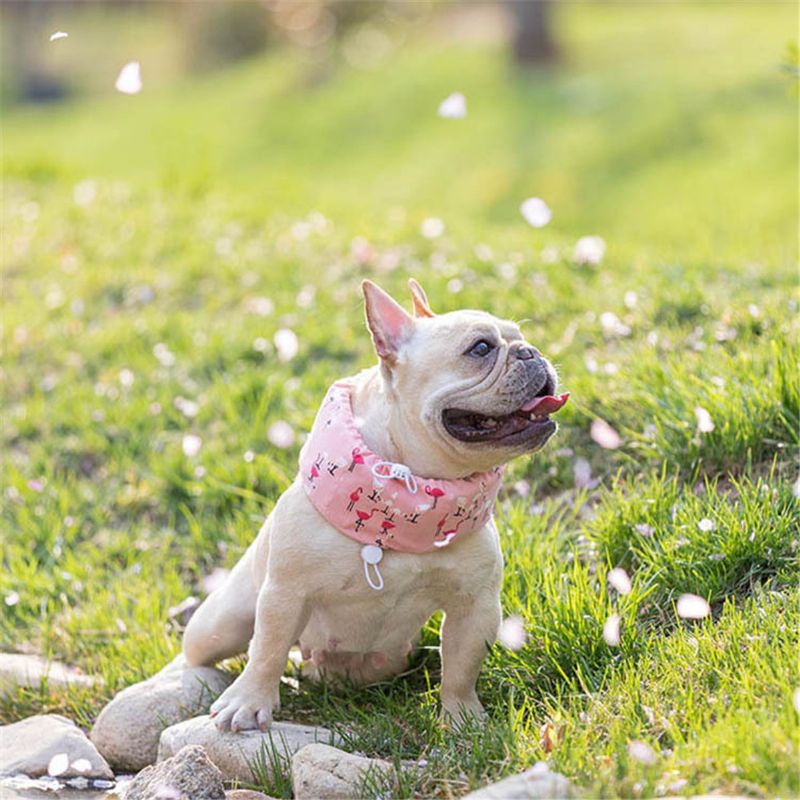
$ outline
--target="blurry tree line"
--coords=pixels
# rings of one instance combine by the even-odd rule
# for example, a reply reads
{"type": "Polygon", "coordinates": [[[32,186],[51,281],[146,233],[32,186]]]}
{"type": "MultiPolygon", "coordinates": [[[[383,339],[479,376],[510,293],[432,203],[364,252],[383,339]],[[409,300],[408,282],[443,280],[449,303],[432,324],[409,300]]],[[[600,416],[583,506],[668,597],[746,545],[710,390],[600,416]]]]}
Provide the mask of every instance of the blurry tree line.
{"type": "MultiPolygon", "coordinates": [[[[380,46],[377,37],[370,39],[369,32],[408,27],[440,10],[457,11],[459,5],[475,7],[475,0],[182,0],[175,2],[154,2],[150,0],[0,0],[5,71],[4,90],[22,99],[44,101],[61,98],[70,90],[64,79],[48,67],[42,48],[53,21],[78,20],[87,13],[117,15],[128,25],[134,17],[157,13],[166,16],[179,32],[187,70],[211,69],[255,54],[273,45],[288,44],[325,53],[360,29],[368,30],[361,41],[356,40],[353,50],[380,46]]],[[[522,66],[546,64],[555,60],[558,52],[553,32],[552,14],[553,0],[496,0],[483,4],[503,7],[511,19],[509,47],[515,61],[522,66]]]]}

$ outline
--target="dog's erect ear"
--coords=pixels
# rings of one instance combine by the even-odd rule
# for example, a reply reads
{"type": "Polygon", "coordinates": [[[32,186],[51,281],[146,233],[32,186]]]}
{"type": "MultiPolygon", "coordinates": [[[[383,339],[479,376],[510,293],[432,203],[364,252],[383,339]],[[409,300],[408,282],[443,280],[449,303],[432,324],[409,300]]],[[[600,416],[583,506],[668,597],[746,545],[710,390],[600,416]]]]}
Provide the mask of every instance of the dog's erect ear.
{"type": "Polygon", "coordinates": [[[413,278],[409,278],[408,285],[412,298],[415,316],[420,317],[431,317],[435,316],[429,305],[427,297],[424,291],[418,282],[413,278]]]}
{"type": "Polygon", "coordinates": [[[377,354],[387,365],[392,365],[402,344],[411,334],[415,320],[397,302],[378,286],[369,280],[363,280],[362,289],[364,295],[366,318],[377,354]]]}

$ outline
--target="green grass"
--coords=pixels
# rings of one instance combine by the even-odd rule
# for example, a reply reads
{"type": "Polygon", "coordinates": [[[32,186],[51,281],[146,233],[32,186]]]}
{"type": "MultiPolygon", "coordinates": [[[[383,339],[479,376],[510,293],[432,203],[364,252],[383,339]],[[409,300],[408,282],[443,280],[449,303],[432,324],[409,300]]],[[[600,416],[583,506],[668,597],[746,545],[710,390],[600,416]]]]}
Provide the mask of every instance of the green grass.
{"type": "MultiPolygon", "coordinates": [[[[367,275],[401,295],[408,274],[421,279],[436,310],[475,306],[524,321],[525,333],[556,362],[571,396],[558,438],[545,452],[512,465],[498,517],[506,563],[504,612],[523,618],[530,640],[520,652],[493,647],[478,686],[491,722],[456,735],[438,723],[438,637],[432,620],[406,677],[363,690],[284,685],[282,717],[332,726],[355,749],[394,760],[426,760],[389,789],[371,775],[365,795],[453,796],[547,758],[591,797],[725,792],[784,797],[800,794],[798,722],[791,701],[798,677],[800,506],[794,493],[800,428],[798,361],[796,98],[781,64],[795,12],[783,4],[562,6],[559,17],[568,60],[556,72],[515,75],[499,45],[430,39],[417,32],[372,73],[338,64],[325,81],[313,80],[315,66],[296,54],[276,52],[233,69],[177,83],[155,81],[137,97],[98,97],[58,108],[9,110],[4,116],[2,597],[20,594],[0,617],[0,649],[34,649],[104,677],[103,689],[22,691],[0,702],[4,722],[41,710],[62,711],[87,726],[114,691],[155,672],[179,649],[180,628],[167,614],[215,567],[233,565],[294,473],[299,442],[284,451],[270,444],[265,431],[278,419],[305,431],[329,382],[373,360],[362,320],[357,284],[367,275]],[[603,235],[609,250],[597,269],[572,263],[573,242],[586,233],[603,235]],[[529,195],[545,196],[555,213],[550,227],[534,232],[520,218],[517,205],[529,195]],[[704,596],[714,612],[702,622],[679,621],[674,604],[684,591],[704,596]],[[467,95],[471,113],[463,122],[437,119],[436,103],[456,88],[467,95]],[[588,433],[595,418],[607,420],[623,437],[618,450],[600,449],[588,433]],[[279,328],[293,328],[301,343],[296,359],[280,362],[271,339],[279,328]],[[623,598],[607,587],[606,574],[617,565],[629,570],[634,590],[623,598]],[[623,619],[620,647],[606,646],[601,629],[610,612],[623,619]],[[444,219],[446,235],[431,242],[418,231],[427,215],[444,219]],[[644,765],[627,755],[631,739],[649,743],[656,762],[644,765]],[[187,459],[180,443],[187,432],[202,436],[201,455],[187,459]],[[593,471],[590,487],[575,488],[575,467],[585,460],[593,471]],[[600,324],[603,312],[614,312],[629,330],[624,335],[600,324]],[[698,432],[696,408],[709,412],[715,430],[698,432]],[[546,754],[539,737],[544,724],[556,745],[546,754]],[[269,298],[273,310],[260,317],[258,298],[269,298]]],[[[287,797],[284,775],[267,788],[287,797]]]]}

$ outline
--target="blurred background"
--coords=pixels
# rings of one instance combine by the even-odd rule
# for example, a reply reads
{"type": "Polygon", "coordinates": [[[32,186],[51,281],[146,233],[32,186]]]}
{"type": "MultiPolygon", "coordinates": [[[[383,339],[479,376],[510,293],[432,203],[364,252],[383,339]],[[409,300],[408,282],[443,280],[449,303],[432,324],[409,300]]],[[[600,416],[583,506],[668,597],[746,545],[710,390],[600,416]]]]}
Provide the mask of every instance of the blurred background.
{"type": "Polygon", "coordinates": [[[796,9],[793,3],[450,2],[431,0],[263,0],[259,2],[38,2],[3,2],[3,92],[8,171],[25,177],[31,170],[114,176],[194,187],[257,185],[263,209],[304,214],[310,207],[334,216],[383,225],[408,211],[439,217],[452,211],[455,226],[486,222],[518,228],[520,201],[534,193],[555,206],[558,229],[576,236],[587,232],[622,233],[640,245],[681,252],[681,238],[716,255],[740,251],[743,240],[786,252],[793,233],[786,225],[796,171],[796,9]],[[144,89],[136,98],[119,95],[113,84],[128,61],[140,62],[144,89]],[[466,94],[469,118],[466,124],[437,117],[437,107],[452,91],[466,94]],[[58,30],[69,36],[49,41],[58,30]]]}

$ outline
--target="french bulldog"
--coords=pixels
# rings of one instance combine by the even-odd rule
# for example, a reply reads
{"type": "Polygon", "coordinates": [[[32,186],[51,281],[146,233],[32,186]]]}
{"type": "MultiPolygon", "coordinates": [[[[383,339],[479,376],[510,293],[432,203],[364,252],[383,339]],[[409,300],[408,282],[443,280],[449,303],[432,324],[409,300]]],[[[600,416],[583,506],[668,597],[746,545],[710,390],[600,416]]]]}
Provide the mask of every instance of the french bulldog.
{"type": "MultiPolygon", "coordinates": [[[[410,279],[413,316],[373,282],[362,282],[366,319],[379,363],[344,381],[349,398],[349,436],[360,437],[364,451],[379,459],[370,476],[328,516],[316,496],[319,480],[352,480],[364,463],[357,446],[351,459],[334,458],[307,442],[304,448],[307,465],[277,501],[254,541],[221,586],[209,595],[188,623],[183,640],[183,655],[190,666],[210,665],[248,650],[249,657],[243,672],[210,708],[219,730],[268,729],[279,702],[279,684],[291,648],[298,643],[310,675],[340,676],[364,685],[401,673],[421,628],[435,611],[444,611],[441,633],[442,678],[440,695],[443,713],[455,722],[484,713],[476,692],[476,681],[488,647],[495,640],[501,621],[500,593],[503,561],[491,510],[494,497],[477,475],[498,476],[509,459],[541,449],[558,428],[549,415],[566,403],[567,395],[558,396],[555,368],[524,338],[516,324],[474,309],[434,314],[421,287],[410,279]],[[366,527],[343,532],[344,521],[368,499],[372,498],[365,526],[380,518],[383,539],[364,545],[366,527]],[[451,498],[447,514],[468,516],[474,530],[462,536],[459,521],[446,536],[440,514],[450,481],[474,499],[451,498]],[[399,521],[409,529],[428,518],[427,526],[413,528],[432,538],[423,551],[407,552],[392,536],[399,521]],[[399,493],[420,499],[416,511],[393,507],[399,493]],[[446,488],[438,492],[427,481],[446,488]]],[[[337,402],[323,404],[315,426],[328,424],[327,442],[346,429],[335,420],[337,402]]]]}

